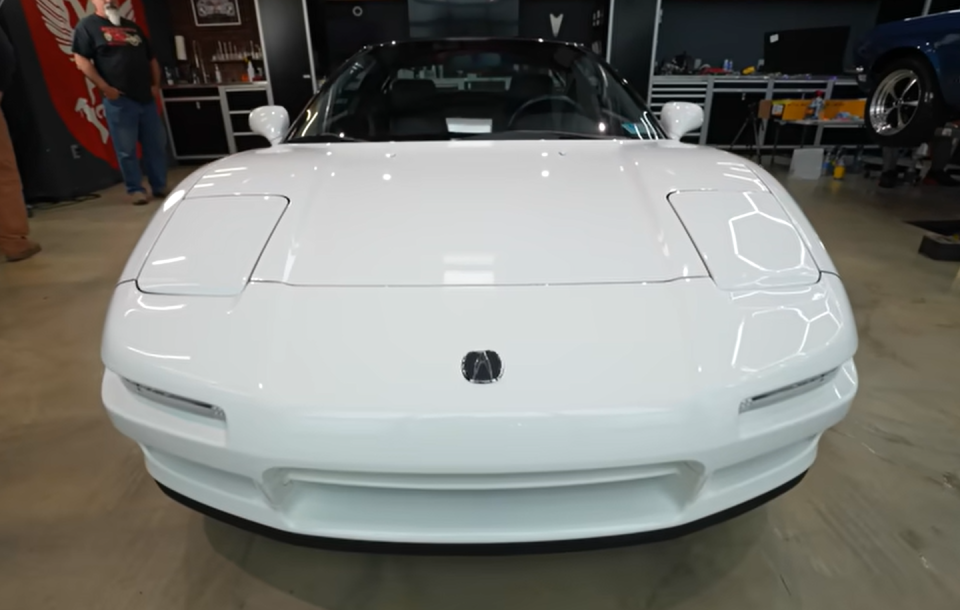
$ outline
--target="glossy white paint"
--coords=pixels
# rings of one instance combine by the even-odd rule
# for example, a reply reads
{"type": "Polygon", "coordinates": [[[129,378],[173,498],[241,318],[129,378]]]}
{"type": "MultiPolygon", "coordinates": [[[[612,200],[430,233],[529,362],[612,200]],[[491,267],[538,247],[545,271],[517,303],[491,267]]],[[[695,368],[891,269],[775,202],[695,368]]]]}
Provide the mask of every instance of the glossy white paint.
{"type": "Polygon", "coordinates": [[[118,428],[143,446],[150,472],[163,484],[202,503],[262,524],[302,534],[377,540],[436,542],[498,542],[590,537],[660,529],[689,522],[751,499],[799,475],[812,464],[820,434],[843,417],[856,391],[856,327],[842,284],[799,208],[761,169],[738,157],[671,141],[631,142],[597,140],[284,145],[223,159],[181,184],[186,196],[160,210],[135,252],[110,305],[103,343],[105,407],[118,428]],[[230,211],[203,217],[202,208],[223,210],[229,200],[244,202],[238,238],[245,261],[267,239],[251,280],[240,293],[224,299],[241,281],[237,265],[226,260],[184,268],[192,294],[148,294],[140,289],[154,259],[205,256],[199,232],[230,211]],[[470,350],[496,350],[506,370],[497,384],[471,385],[460,374],[461,359],[470,350]],[[121,378],[222,409],[225,420],[179,411],[134,392],[121,378]],[[740,414],[740,402],[839,368],[825,383],[774,405],[740,414]],[[278,223],[274,202],[290,200],[278,223]],[[755,215],[761,223],[738,225],[755,215]]]}
{"type": "MultiPolygon", "coordinates": [[[[178,295],[235,296],[243,291],[270,236],[287,206],[287,199],[275,196],[235,196],[237,197],[193,198],[179,203],[180,209],[166,225],[163,232],[156,241],[137,279],[138,288],[143,292],[178,295]]],[[[228,174],[211,172],[202,178],[213,179],[228,174]]]]}
{"type": "Polygon", "coordinates": [[[811,224],[787,190],[771,175],[764,169],[756,164],[750,163],[747,169],[764,183],[771,193],[783,206],[785,212],[794,224],[812,255],[817,265],[821,271],[838,274],[837,269],[811,224]]]}
{"type": "Polygon", "coordinates": [[[263,106],[252,111],[249,117],[249,124],[251,131],[264,137],[273,145],[279,144],[285,136],[290,126],[290,120],[288,112],[283,106],[263,106]]]}
{"type": "Polygon", "coordinates": [[[661,108],[660,120],[667,134],[671,139],[678,140],[685,135],[700,128],[704,121],[704,111],[699,105],[688,102],[668,102],[661,108]]]}
{"type": "MultiPolygon", "coordinates": [[[[317,202],[310,205],[296,195],[289,213],[281,221],[257,268],[256,279],[311,286],[508,285],[662,281],[707,274],[701,260],[663,194],[648,189],[643,172],[625,145],[612,141],[586,147],[554,142],[523,142],[504,147],[498,142],[467,142],[410,148],[395,144],[327,147],[320,155],[304,155],[303,148],[283,159],[283,178],[303,183],[303,197],[317,202]]],[[[240,188],[227,183],[223,189],[240,188]]]]}
{"type": "Polygon", "coordinates": [[[793,286],[814,284],[819,280],[820,272],[798,231],[778,201],[769,193],[745,193],[697,191],[680,191],[670,195],[669,199],[692,239],[718,287],[728,290],[793,286]]]}

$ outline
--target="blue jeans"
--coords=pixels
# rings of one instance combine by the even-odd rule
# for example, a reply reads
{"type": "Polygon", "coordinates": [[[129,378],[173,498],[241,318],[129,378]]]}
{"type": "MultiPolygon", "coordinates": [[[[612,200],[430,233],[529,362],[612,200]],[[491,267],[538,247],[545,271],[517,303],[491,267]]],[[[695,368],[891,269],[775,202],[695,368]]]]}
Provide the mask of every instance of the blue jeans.
{"type": "Polygon", "coordinates": [[[120,168],[128,193],[143,192],[142,178],[140,162],[137,156],[137,143],[141,143],[143,167],[154,194],[165,192],[167,165],[164,128],[155,102],[141,103],[122,96],[116,100],[104,100],[104,108],[105,116],[119,162],[120,168]]]}

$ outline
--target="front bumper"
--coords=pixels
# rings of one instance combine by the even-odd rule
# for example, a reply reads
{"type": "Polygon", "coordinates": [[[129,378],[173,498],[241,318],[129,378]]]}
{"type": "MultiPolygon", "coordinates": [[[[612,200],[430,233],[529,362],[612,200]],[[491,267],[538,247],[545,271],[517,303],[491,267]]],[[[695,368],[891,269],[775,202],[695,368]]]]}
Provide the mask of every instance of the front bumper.
{"type": "Polygon", "coordinates": [[[496,555],[537,554],[556,552],[584,551],[664,541],[687,535],[734,518],[761,506],[792,489],[802,481],[807,473],[806,472],[776,488],[734,507],[690,523],[665,529],[618,536],[586,539],[512,543],[460,544],[428,544],[360,541],[303,535],[266,526],[219,510],[186,497],[158,482],[159,487],[168,497],[189,508],[220,521],[248,531],[290,544],[336,551],[417,555],[496,555]]]}
{"type": "Polygon", "coordinates": [[[845,417],[857,387],[855,366],[849,360],[822,386],[780,404],[739,415],[735,425],[718,427],[711,421],[686,421],[681,428],[651,411],[623,409],[589,412],[426,415],[421,413],[359,414],[355,417],[268,416],[246,424],[258,427],[264,441],[255,446],[231,441],[228,423],[154,405],[128,389],[119,376],[107,370],[103,384],[103,400],[115,427],[142,446],[149,472],[161,485],[201,505],[271,529],[299,536],[407,543],[488,544],[599,538],[671,529],[690,524],[761,497],[799,477],[812,465],[822,433],[845,417]],[[346,447],[370,438],[385,439],[380,451],[355,463],[319,464],[311,460],[317,447],[346,447]],[[517,468],[507,468],[504,460],[484,458],[479,446],[490,456],[515,455],[517,468]],[[433,461],[433,470],[410,466],[433,461]]]}

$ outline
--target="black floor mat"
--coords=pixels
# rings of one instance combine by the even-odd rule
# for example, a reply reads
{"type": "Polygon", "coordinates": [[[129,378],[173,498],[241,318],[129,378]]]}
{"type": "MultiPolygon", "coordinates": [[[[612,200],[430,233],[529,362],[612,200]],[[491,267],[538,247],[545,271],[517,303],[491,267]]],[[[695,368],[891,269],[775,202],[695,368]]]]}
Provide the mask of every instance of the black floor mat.
{"type": "Polygon", "coordinates": [[[945,220],[941,221],[913,221],[907,223],[925,230],[947,236],[951,236],[960,234],[960,220],[945,220]]]}

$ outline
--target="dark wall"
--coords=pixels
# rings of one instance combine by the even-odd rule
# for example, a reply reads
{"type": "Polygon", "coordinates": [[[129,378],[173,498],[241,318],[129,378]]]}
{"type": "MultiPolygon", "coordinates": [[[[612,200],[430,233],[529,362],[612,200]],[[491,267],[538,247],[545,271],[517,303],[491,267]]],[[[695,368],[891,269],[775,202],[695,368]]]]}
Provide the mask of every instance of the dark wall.
{"type": "Polygon", "coordinates": [[[311,74],[310,55],[310,47],[307,28],[307,17],[301,0],[261,0],[261,25],[264,37],[263,45],[274,103],[286,108],[291,117],[297,116],[314,94],[314,85],[311,74]]]}
{"type": "Polygon", "coordinates": [[[960,9],[960,0],[932,0],[930,8],[930,14],[937,13],[960,9]]]}
{"type": "Polygon", "coordinates": [[[170,10],[165,0],[141,0],[145,11],[145,15],[150,33],[150,39],[155,55],[162,66],[170,66],[175,65],[175,51],[173,39],[173,30],[170,10]]]}
{"type": "Polygon", "coordinates": [[[330,65],[331,61],[329,54],[325,9],[326,3],[322,0],[307,0],[307,15],[312,47],[314,55],[314,61],[317,78],[325,78],[332,70],[330,65]]]}
{"type": "Polygon", "coordinates": [[[658,0],[614,0],[611,14],[612,22],[610,48],[610,62],[617,72],[629,82],[630,86],[645,97],[648,91],[658,0]]]}
{"type": "Polygon", "coordinates": [[[925,4],[925,0],[881,0],[878,7],[877,20],[878,24],[886,23],[920,15],[925,4]]]}
{"type": "Polygon", "coordinates": [[[457,0],[450,2],[438,2],[431,0],[408,0],[410,36],[414,38],[435,38],[469,36],[517,36],[519,32],[519,0],[457,0]]]}
{"type": "MultiPolygon", "coordinates": [[[[663,0],[663,14],[659,32],[656,56],[659,61],[685,52],[714,66],[720,66],[724,59],[732,59],[736,69],[755,65],[763,55],[765,33],[780,30],[837,26],[851,26],[851,36],[844,64],[852,68],[852,51],[855,41],[875,25],[879,6],[879,0],[663,0]]],[[[619,2],[613,19],[620,19],[619,2]]]]}
{"type": "Polygon", "coordinates": [[[311,29],[315,54],[319,48],[323,50],[322,62],[317,62],[318,70],[327,75],[364,46],[394,40],[407,40],[410,36],[407,3],[403,0],[366,0],[362,2],[310,0],[308,4],[311,16],[311,29]]]}
{"type": "Polygon", "coordinates": [[[328,73],[366,44],[412,38],[454,36],[519,36],[525,38],[557,39],[589,45],[601,54],[605,52],[608,0],[456,0],[452,3],[435,0],[307,0],[307,4],[316,65],[319,73],[328,73]],[[562,15],[559,33],[553,36],[550,15],[562,15]],[[600,11],[594,24],[594,10],[600,11]]]}
{"type": "Polygon", "coordinates": [[[543,38],[547,40],[554,39],[583,44],[588,46],[595,40],[591,19],[596,4],[589,0],[519,0],[519,36],[526,38],[543,38]],[[561,16],[559,33],[554,37],[552,28],[551,16],[561,16]]]}

